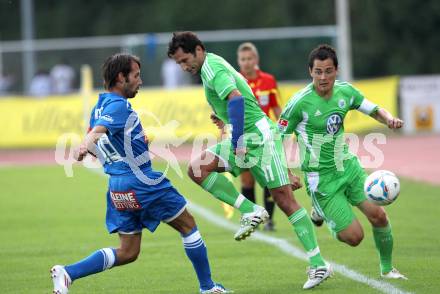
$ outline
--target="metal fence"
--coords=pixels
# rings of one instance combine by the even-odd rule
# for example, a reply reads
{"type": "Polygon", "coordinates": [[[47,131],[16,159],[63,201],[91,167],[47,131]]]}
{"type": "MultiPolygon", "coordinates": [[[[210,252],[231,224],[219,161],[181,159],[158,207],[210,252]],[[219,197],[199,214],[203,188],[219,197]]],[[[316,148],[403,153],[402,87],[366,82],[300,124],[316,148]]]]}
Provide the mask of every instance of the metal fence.
{"type": "MultiPolygon", "coordinates": [[[[172,35],[171,33],[154,33],[76,38],[48,39],[0,42],[0,73],[13,79],[13,84],[10,91],[14,93],[26,93],[28,87],[26,81],[38,71],[48,71],[56,64],[67,61],[77,72],[76,86],[79,84],[79,69],[82,64],[88,64],[92,67],[95,87],[101,87],[100,67],[105,57],[120,51],[133,53],[141,57],[143,65],[142,70],[142,76],[145,86],[160,86],[162,82],[160,71],[162,63],[167,57],[166,52],[167,45],[172,35]],[[28,60],[25,64],[23,60],[28,60]]],[[[312,26],[308,27],[292,27],[238,30],[202,31],[196,32],[209,51],[221,55],[233,65],[236,66],[236,49],[241,42],[250,41],[254,42],[259,50],[261,68],[272,73],[280,80],[303,80],[308,78],[307,67],[307,56],[310,50],[318,44],[325,42],[337,46],[338,26],[312,26]]],[[[340,56],[342,65],[345,56],[340,56]]]]}

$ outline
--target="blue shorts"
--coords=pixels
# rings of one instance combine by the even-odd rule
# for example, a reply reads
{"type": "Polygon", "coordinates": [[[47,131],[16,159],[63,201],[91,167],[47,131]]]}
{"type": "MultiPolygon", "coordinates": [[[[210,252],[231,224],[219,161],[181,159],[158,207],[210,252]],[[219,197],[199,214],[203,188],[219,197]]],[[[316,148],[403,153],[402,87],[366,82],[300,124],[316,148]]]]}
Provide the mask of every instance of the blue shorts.
{"type": "Polygon", "coordinates": [[[177,217],[184,211],[186,204],[186,200],[165,178],[161,184],[153,187],[145,184],[138,179],[133,175],[122,175],[120,176],[111,176],[109,180],[109,189],[107,193],[107,206],[106,223],[109,233],[113,233],[118,232],[124,234],[132,234],[140,232],[145,228],[154,233],[161,221],[168,223],[177,217]]]}

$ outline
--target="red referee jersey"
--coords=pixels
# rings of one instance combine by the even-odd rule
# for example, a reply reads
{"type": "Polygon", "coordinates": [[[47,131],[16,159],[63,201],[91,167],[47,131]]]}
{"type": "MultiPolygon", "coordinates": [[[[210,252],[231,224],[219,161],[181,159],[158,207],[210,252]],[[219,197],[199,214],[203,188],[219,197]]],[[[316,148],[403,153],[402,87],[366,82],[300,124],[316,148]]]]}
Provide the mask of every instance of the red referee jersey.
{"type": "Polygon", "coordinates": [[[258,102],[262,110],[269,116],[269,112],[271,108],[278,106],[278,93],[277,84],[275,79],[272,75],[257,69],[257,77],[254,79],[249,79],[243,75],[247,80],[248,83],[251,88],[253,93],[257,99],[258,102]]]}

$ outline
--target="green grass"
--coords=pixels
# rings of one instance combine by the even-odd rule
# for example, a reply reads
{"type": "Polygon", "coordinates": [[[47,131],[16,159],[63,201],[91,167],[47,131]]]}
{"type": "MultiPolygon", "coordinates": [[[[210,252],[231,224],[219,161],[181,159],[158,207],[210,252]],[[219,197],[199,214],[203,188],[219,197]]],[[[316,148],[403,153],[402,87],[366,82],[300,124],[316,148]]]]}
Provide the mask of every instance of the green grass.
{"type": "MultiPolygon", "coordinates": [[[[66,264],[74,262],[100,248],[119,245],[117,236],[108,234],[105,228],[105,204],[106,178],[83,168],[75,168],[73,178],[66,178],[62,167],[0,168],[0,182],[2,189],[0,196],[0,293],[51,293],[51,281],[47,270],[54,264],[66,264]]],[[[195,214],[198,225],[208,247],[214,279],[223,283],[238,293],[299,293],[306,278],[305,272],[306,263],[285,254],[276,248],[258,241],[237,242],[233,240],[233,232],[215,226],[195,214]]],[[[402,193],[397,202],[387,208],[393,227],[395,242],[395,266],[409,277],[409,281],[391,281],[402,290],[420,293],[437,293],[440,286],[437,275],[440,267],[439,232],[438,223],[440,208],[437,203],[439,187],[402,179],[402,193]]],[[[183,250],[179,235],[166,225],[161,225],[154,235],[144,231],[141,256],[135,263],[76,281],[70,293],[197,293],[198,289],[195,276],[183,250]]],[[[378,278],[378,261],[371,234],[371,230],[364,217],[360,216],[365,229],[365,239],[359,247],[352,248],[334,240],[325,227],[317,230],[321,251],[325,257],[332,261],[346,266],[372,278],[378,278]]],[[[182,180],[170,172],[169,177],[177,188],[190,200],[222,215],[221,204],[188,180],[186,176],[182,180]]],[[[379,293],[374,289],[336,274],[333,278],[312,291],[318,293],[379,293]]],[[[300,246],[285,218],[278,209],[276,213],[277,232],[269,235],[287,239],[296,246],[300,246]]],[[[300,202],[309,210],[310,205],[303,189],[295,194],[300,202]]],[[[232,221],[238,222],[237,214],[232,221]]]]}

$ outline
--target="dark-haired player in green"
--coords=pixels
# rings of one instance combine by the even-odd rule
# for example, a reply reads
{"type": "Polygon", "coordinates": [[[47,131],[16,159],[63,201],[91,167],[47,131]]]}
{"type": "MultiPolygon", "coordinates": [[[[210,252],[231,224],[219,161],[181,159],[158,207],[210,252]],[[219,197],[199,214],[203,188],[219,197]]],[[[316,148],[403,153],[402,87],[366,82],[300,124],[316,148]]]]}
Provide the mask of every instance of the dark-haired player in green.
{"type": "Polygon", "coordinates": [[[221,121],[232,126],[232,138],[223,141],[207,149],[197,158],[191,162],[188,173],[192,180],[220,200],[236,208],[242,213],[241,226],[239,230],[235,235],[235,240],[243,240],[252,233],[258,225],[266,221],[268,217],[267,211],[262,207],[254,204],[237,191],[232,183],[221,173],[227,171],[237,176],[244,170],[250,170],[257,181],[262,187],[268,187],[276,203],[287,216],[309,257],[310,267],[308,274],[308,279],[303,288],[308,289],[318,285],[330,275],[331,267],[322,258],[317,243],[314,229],[305,209],[298,204],[293,196],[292,188],[300,188],[298,177],[289,176],[281,138],[276,126],[262,111],[245,79],[228,63],[220,56],[206,52],[203,44],[193,32],[180,32],[174,34],[168,48],[168,56],[176,61],[183,70],[195,75],[200,75],[205,89],[205,95],[214,112],[212,119],[221,121]]]}
{"type": "Polygon", "coordinates": [[[393,267],[392,262],[393,238],[390,224],[384,209],[368,201],[364,194],[363,189],[366,173],[360,165],[357,157],[349,152],[344,139],[344,119],[348,111],[357,110],[371,117],[393,129],[401,128],[403,122],[399,118],[395,118],[387,111],[369,101],[354,87],[349,83],[337,81],[338,62],[335,50],[327,45],[320,45],[311,52],[309,58],[309,70],[313,82],[297,93],[291,98],[281,115],[279,122],[279,128],[282,134],[288,134],[295,132],[300,148],[301,168],[304,172],[307,191],[312,200],[313,208],[311,215],[315,224],[320,225],[325,220],[335,237],[339,240],[353,246],[357,246],[363,239],[363,229],[352,211],[351,206],[357,206],[370,222],[373,228],[374,239],[380,258],[381,277],[393,279],[407,279],[393,267]]]}

